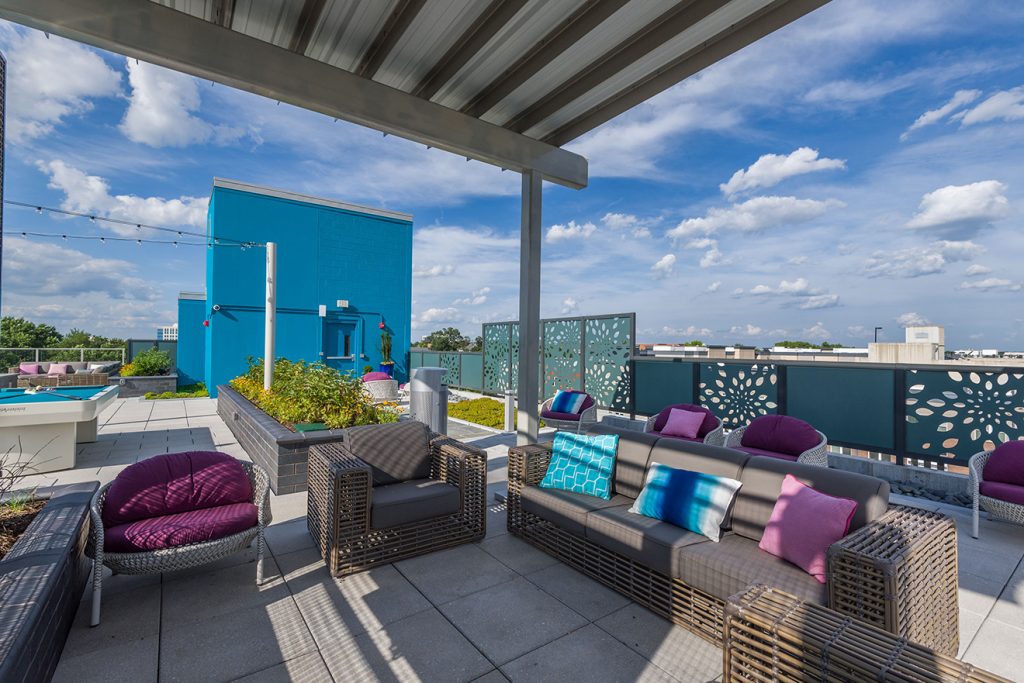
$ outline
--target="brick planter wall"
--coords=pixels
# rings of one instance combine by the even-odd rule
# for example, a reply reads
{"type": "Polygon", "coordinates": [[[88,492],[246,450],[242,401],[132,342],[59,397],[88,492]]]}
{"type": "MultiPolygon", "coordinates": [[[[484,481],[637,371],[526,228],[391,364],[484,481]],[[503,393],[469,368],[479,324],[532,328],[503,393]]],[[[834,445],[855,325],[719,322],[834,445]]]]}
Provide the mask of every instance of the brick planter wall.
{"type": "Polygon", "coordinates": [[[0,564],[0,681],[48,681],[53,675],[81,600],[91,566],[84,553],[91,525],[88,511],[90,499],[98,486],[98,481],[54,487],[47,503],[0,564]]]}
{"type": "Polygon", "coordinates": [[[107,384],[120,387],[117,397],[124,398],[130,398],[143,396],[148,392],[164,393],[169,391],[173,392],[177,390],[177,374],[169,375],[119,377],[110,377],[107,384]]]}
{"type": "Polygon", "coordinates": [[[303,433],[292,432],[227,385],[219,385],[217,389],[217,408],[219,414],[251,459],[269,474],[271,487],[274,493],[279,495],[307,490],[307,463],[309,446],[320,443],[337,442],[343,441],[343,430],[327,430],[303,433]]]}

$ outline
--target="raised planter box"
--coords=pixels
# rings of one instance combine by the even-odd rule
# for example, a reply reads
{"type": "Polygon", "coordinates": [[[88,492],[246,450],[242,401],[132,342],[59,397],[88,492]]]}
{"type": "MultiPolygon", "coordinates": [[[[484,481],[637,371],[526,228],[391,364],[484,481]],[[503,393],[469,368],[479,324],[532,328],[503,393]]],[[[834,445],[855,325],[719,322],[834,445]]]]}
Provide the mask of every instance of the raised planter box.
{"type": "Polygon", "coordinates": [[[293,432],[227,385],[218,385],[217,390],[217,408],[219,414],[251,459],[268,473],[272,491],[278,495],[302,491],[307,489],[307,467],[309,446],[316,444],[343,441],[343,430],[329,430],[301,433],[293,432]]]}
{"type": "Polygon", "coordinates": [[[148,392],[160,393],[177,390],[177,374],[169,374],[171,375],[121,377],[117,376],[109,378],[108,384],[121,387],[118,393],[119,398],[128,398],[144,396],[148,392]]]}
{"type": "Polygon", "coordinates": [[[89,503],[98,486],[98,481],[56,487],[49,492],[49,500],[0,564],[0,681],[50,681],[58,662],[84,591],[91,564],[84,554],[90,528],[89,503]]]}

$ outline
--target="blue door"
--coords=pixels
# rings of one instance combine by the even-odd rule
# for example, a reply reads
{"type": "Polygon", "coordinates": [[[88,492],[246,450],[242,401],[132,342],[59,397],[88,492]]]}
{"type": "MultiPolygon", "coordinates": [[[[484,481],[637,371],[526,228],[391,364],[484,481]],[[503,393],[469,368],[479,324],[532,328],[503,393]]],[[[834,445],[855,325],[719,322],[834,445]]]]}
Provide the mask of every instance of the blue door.
{"type": "Polygon", "coordinates": [[[323,359],[325,364],[342,372],[354,370],[361,351],[357,346],[356,328],[354,323],[341,321],[324,321],[323,359]]]}

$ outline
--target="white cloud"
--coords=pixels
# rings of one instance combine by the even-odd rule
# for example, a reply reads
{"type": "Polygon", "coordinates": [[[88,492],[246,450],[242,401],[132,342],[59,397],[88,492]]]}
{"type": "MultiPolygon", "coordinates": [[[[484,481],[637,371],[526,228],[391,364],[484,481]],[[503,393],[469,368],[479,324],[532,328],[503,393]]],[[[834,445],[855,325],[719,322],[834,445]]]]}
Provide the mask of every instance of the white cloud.
{"type": "Polygon", "coordinates": [[[1024,119],[1024,86],[998,92],[986,99],[976,106],[963,114],[959,119],[962,125],[966,126],[995,120],[1010,121],[1024,119]]]}
{"type": "Polygon", "coordinates": [[[707,268],[725,264],[729,262],[724,257],[721,251],[717,248],[712,248],[705,252],[700,260],[699,264],[701,268],[707,268]]]}
{"type": "Polygon", "coordinates": [[[202,105],[197,80],[185,74],[131,59],[126,59],[131,89],[128,108],[121,123],[121,130],[130,140],[153,147],[181,147],[201,143],[226,144],[236,141],[246,133],[242,128],[212,124],[195,115],[202,105]]]}
{"type": "Polygon", "coordinates": [[[432,264],[434,265],[420,267],[414,266],[412,274],[417,278],[431,278],[452,275],[455,271],[455,267],[450,264],[432,264]]]}
{"type": "Polygon", "coordinates": [[[808,280],[805,278],[801,277],[792,281],[782,280],[777,287],[772,287],[762,284],[757,285],[749,290],[748,294],[755,295],[803,295],[812,293],[808,280]]]}
{"type": "Polygon", "coordinates": [[[758,336],[764,333],[764,328],[749,323],[744,326],[732,326],[729,330],[731,334],[740,335],[751,337],[758,336]]]}
{"type": "Polygon", "coordinates": [[[943,272],[949,263],[969,261],[986,251],[983,247],[970,240],[960,241],[940,240],[923,247],[914,247],[893,251],[877,251],[868,259],[863,272],[869,277],[913,278],[943,272]]]}
{"type": "Polygon", "coordinates": [[[972,277],[988,274],[992,272],[992,269],[986,266],[979,264],[971,264],[965,271],[965,276],[972,277]]]}
{"type": "Polygon", "coordinates": [[[555,224],[549,227],[546,237],[547,243],[554,243],[560,241],[578,239],[587,239],[595,232],[596,227],[593,223],[589,222],[579,224],[574,221],[570,221],[566,224],[555,224]]]}
{"type": "Polygon", "coordinates": [[[937,123],[951,114],[974,101],[982,94],[980,90],[958,90],[951,99],[940,107],[926,112],[919,116],[901,136],[901,140],[905,140],[912,131],[937,123]]]}
{"type": "MultiPolygon", "coordinates": [[[[840,299],[839,295],[826,292],[818,288],[813,288],[805,277],[799,277],[793,280],[781,280],[777,287],[763,284],[756,285],[745,292],[747,296],[764,297],[780,297],[786,300],[781,305],[807,310],[814,310],[835,307],[839,305],[840,299]]],[[[737,290],[736,295],[744,295],[744,290],[737,290]]]]}
{"type": "Polygon", "coordinates": [[[658,335],[662,337],[675,337],[680,338],[680,341],[689,341],[694,338],[707,337],[712,336],[712,332],[709,328],[690,325],[683,328],[679,328],[671,326],[664,326],[658,330],[654,331],[648,330],[652,335],[658,335]]]}
{"type": "Polygon", "coordinates": [[[921,326],[930,324],[929,320],[923,316],[915,312],[908,312],[897,316],[896,321],[901,327],[921,326]]]}
{"type": "Polygon", "coordinates": [[[705,249],[710,247],[713,248],[718,245],[718,241],[714,239],[706,237],[701,238],[697,238],[687,241],[683,246],[687,249],[705,249]]]}
{"type": "Polygon", "coordinates": [[[798,308],[806,310],[815,310],[835,307],[839,305],[839,295],[833,294],[822,294],[820,295],[813,295],[808,297],[798,304],[798,308]]]}
{"type": "Polygon", "coordinates": [[[763,155],[747,169],[741,169],[735,172],[728,182],[720,185],[720,190],[728,197],[747,191],[759,188],[768,188],[776,185],[788,178],[799,175],[835,169],[846,169],[845,160],[823,157],[819,159],[819,151],[806,147],[800,147],[788,155],[768,154],[763,155]]]}
{"type": "Polygon", "coordinates": [[[652,235],[650,227],[658,222],[657,219],[641,219],[632,214],[616,213],[608,212],[601,219],[602,225],[614,231],[624,231],[628,230],[633,237],[639,239],[648,238],[652,235]]]}
{"type": "Polygon", "coordinates": [[[961,282],[960,289],[969,290],[973,289],[986,291],[993,290],[1004,290],[1017,291],[1021,289],[1021,285],[1006,279],[992,277],[979,280],[961,282]]]}
{"type": "Polygon", "coordinates": [[[451,307],[431,307],[418,314],[413,312],[412,321],[412,327],[418,329],[431,325],[447,324],[456,323],[461,321],[461,315],[457,308],[451,307]]]}
{"type": "Polygon", "coordinates": [[[8,61],[7,102],[7,141],[24,143],[52,133],[66,118],[90,111],[93,107],[93,99],[118,96],[121,92],[121,75],[110,67],[96,51],[77,43],[54,36],[47,39],[42,32],[18,27],[4,23],[0,28],[0,43],[4,46],[8,61]]]}
{"type": "Polygon", "coordinates": [[[484,287],[478,290],[474,290],[469,297],[454,300],[452,305],[466,305],[477,306],[486,303],[488,299],[488,295],[491,291],[491,287],[484,287]]]}
{"type": "Polygon", "coordinates": [[[664,278],[670,276],[674,271],[674,267],[677,260],[675,254],[667,254],[663,256],[651,267],[654,277],[658,279],[664,278]]]}
{"type": "Polygon", "coordinates": [[[810,339],[819,340],[825,340],[832,336],[831,332],[826,328],[824,326],[822,322],[818,322],[813,325],[803,330],[804,336],[810,339]]]}
{"type": "MultiPolygon", "coordinates": [[[[134,222],[152,224],[160,226],[177,226],[206,227],[208,198],[187,196],[171,199],[124,194],[112,195],[107,181],[98,176],[90,175],[59,160],[36,163],[39,170],[49,175],[48,188],[63,191],[65,197],[61,204],[62,209],[134,222]]],[[[122,235],[134,235],[138,232],[133,226],[119,226],[115,224],[103,224],[108,228],[122,235]]]]}
{"type": "Polygon", "coordinates": [[[576,299],[572,297],[566,297],[562,303],[562,315],[569,315],[579,312],[579,305],[576,299]]]}
{"type": "Polygon", "coordinates": [[[704,217],[685,219],[666,234],[673,239],[687,238],[699,235],[709,235],[724,231],[734,231],[748,233],[788,225],[804,223],[818,218],[831,208],[844,206],[843,202],[832,199],[824,200],[804,199],[788,196],[764,196],[753,198],[738,204],[734,204],[727,208],[711,208],[704,217]]]}
{"type": "Polygon", "coordinates": [[[1008,186],[996,180],[986,180],[964,185],[949,185],[925,194],[921,200],[918,212],[907,223],[907,227],[917,229],[975,225],[989,223],[1005,217],[1009,214],[1009,202],[1005,194],[1008,186]]]}
{"type": "Polygon", "coordinates": [[[803,265],[808,261],[808,257],[804,255],[789,257],[786,262],[789,265],[803,265]]]}
{"type": "Polygon", "coordinates": [[[721,287],[722,283],[721,281],[714,281],[707,286],[705,290],[708,293],[714,293],[719,291],[721,287]]]}

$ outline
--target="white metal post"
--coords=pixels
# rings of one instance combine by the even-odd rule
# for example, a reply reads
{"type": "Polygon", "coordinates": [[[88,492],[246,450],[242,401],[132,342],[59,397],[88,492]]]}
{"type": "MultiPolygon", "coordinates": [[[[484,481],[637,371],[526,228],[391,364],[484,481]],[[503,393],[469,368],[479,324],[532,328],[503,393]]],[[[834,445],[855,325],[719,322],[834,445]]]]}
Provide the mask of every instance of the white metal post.
{"type": "Polygon", "coordinates": [[[275,350],[276,291],[276,244],[272,242],[266,242],[266,291],[265,314],[265,339],[264,362],[264,389],[269,391],[273,381],[275,350]]]}
{"type": "Polygon", "coordinates": [[[517,445],[536,443],[539,429],[539,353],[541,246],[542,226],[541,222],[542,174],[535,170],[529,170],[522,173],[522,200],[520,266],[520,284],[518,408],[517,445]]]}

